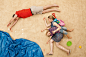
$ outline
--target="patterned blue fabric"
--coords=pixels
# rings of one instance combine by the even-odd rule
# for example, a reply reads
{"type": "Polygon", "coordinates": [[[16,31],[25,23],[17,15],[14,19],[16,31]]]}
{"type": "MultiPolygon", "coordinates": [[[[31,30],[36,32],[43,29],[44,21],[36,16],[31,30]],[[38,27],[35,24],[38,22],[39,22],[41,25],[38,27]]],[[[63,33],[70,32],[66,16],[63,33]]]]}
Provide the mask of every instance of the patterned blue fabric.
{"type": "Polygon", "coordinates": [[[52,39],[56,42],[60,42],[63,37],[63,34],[61,33],[55,33],[52,37],[52,39]]]}
{"type": "Polygon", "coordinates": [[[41,49],[39,45],[36,43],[29,40],[24,39],[20,38],[20,39],[13,40],[7,32],[0,31],[0,57],[44,57],[41,49]]]}
{"type": "MultiPolygon", "coordinates": [[[[52,39],[56,42],[60,42],[63,37],[63,34],[59,32],[54,34],[53,34],[52,38],[50,39],[52,39]]],[[[51,28],[53,27],[57,27],[53,25],[54,20],[53,22],[52,20],[51,24],[51,28]]]]}

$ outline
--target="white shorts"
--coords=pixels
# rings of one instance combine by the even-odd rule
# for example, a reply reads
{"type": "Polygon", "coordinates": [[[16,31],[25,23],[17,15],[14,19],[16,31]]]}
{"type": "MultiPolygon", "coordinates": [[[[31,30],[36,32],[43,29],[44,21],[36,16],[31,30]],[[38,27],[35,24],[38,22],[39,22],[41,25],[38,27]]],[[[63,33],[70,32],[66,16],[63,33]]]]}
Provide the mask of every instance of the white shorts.
{"type": "Polygon", "coordinates": [[[38,14],[42,14],[43,10],[43,7],[41,6],[35,7],[37,6],[33,6],[29,9],[31,9],[33,15],[38,14]]]}

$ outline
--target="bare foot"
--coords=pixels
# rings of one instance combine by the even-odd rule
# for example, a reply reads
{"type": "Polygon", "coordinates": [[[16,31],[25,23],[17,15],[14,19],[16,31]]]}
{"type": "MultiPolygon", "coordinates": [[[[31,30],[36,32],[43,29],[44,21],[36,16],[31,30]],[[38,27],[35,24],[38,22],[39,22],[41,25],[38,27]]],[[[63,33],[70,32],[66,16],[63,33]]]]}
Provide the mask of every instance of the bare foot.
{"type": "Polygon", "coordinates": [[[74,29],[71,29],[73,30],[70,30],[71,33],[74,29]]]}
{"type": "Polygon", "coordinates": [[[62,11],[55,9],[55,11],[60,12],[62,11]]]}
{"type": "Polygon", "coordinates": [[[57,10],[57,12],[62,12],[58,10],[57,10]]]}
{"type": "Polygon", "coordinates": [[[49,52],[51,53],[47,53],[46,55],[53,55],[53,52],[49,52]]]}
{"type": "Polygon", "coordinates": [[[56,4],[53,4],[53,6],[58,7],[60,7],[56,4]]]}
{"type": "Polygon", "coordinates": [[[68,37],[68,39],[71,39],[73,37],[68,37]]]}
{"type": "Polygon", "coordinates": [[[71,51],[69,50],[70,51],[66,54],[69,55],[70,55],[71,51]]]}

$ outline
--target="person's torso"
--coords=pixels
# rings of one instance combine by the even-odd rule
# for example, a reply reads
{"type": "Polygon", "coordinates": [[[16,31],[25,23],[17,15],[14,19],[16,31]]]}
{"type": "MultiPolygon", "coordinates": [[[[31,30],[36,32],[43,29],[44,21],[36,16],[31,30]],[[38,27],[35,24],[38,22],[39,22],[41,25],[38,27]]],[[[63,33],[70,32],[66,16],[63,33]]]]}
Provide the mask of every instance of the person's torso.
{"type": "Polygon", "coordinates": [[[54,21],[52,21],[51,24],[51,28],[53,27],[57,27],[53,25],[54,21]]]}
{"type": "MultiPolygon", "coordinates": [[[[51,28],[49,30],[51,34],[52,37],[53,35],[52,31],[54,31],[59,27],[57,27],[53,25],[54,21],[52,21],[51,24],[51,28]]],[[[60,32],[58,31],[56,32],[55,33],[55,34],[60,32]]]]}
{"type": "Polygon", "coordinates": [[[16,12],[17,16],[21,18],[26,18],[32,16],[32,14],[30,8],[29,9],[25,9],[17,11],[16,12]]]}

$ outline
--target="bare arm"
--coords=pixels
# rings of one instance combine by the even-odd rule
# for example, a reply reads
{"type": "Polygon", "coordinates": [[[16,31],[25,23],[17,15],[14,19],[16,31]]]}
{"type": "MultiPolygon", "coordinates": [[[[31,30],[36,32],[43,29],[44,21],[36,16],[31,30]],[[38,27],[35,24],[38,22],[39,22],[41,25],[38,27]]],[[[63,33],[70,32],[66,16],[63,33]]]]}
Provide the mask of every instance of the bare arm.
{"type": "Polygon", "coordinates": [[[47,22],[45,18],[42,20],[44,20],[46,27],[52,26],[50,25],[52,24],[47,24],[47,22]]]}
{"type": "Polygon", "coordinates": [[[48,43],[51,39],[52,36],[50,36],[50,37],[46,44],[48,44],[48,43]]]}
{"type": "Polygon", "coordinates": [[[16,13],[15,16],[11,19],[9,23],[11,23],[14,19],[18,18],[17,17],[16,13]]]}
{"type": "Polygon", "coordinates": [[[47,24],[46,20],[45,23],[46,27],[52,26],[50,25],[52,24],[47,24]]]}
{"type": "Polygon", "coordinates": [[[59,27],[57,29],[53,31],[53,34],[61,29],[61,27],[55,22],[52,24],[57,27],[59,27]]]}
{"type": "Polygon", "coordinates": [[[49,29],[50,28],[46,28],[42,30],[40,31],[42,32],[49,29]]]}
{"type": "Polygon", "coordinates": [[[10,20],[8,26],[7,24],[7,28],[17,17],[16,13],[15,16],[10,20]]]}
{"type": "Polygon", "coordinates": [[[11,30],[14,25],[18,22],[19,18],[17,16],[17,20],[16,18],[12,25],[10,29],[11,30]]]}

